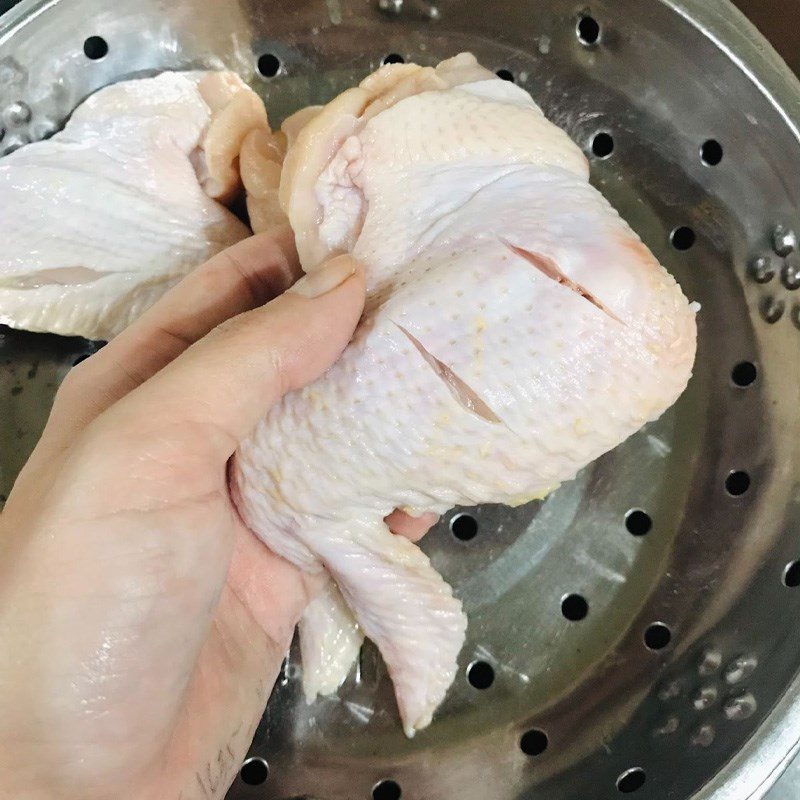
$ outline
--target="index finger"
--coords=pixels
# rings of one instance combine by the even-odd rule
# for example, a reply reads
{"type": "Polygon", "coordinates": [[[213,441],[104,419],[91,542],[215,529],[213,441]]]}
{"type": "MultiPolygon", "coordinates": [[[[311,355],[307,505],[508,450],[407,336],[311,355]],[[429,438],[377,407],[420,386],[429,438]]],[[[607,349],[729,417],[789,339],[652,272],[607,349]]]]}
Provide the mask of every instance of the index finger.
{"type": "Polygon", "coordinates": [[[349,343],[363,310],[365,291],[364,273],[352,256],[338,256],[313,274],[313,292],[289,291],[264,306],[245,313],[220,326],[115,405],[93,423],[94,435],[104,437],[107,448],[129,461],[133,447],[146,452],[148,460],[166,464],[177,458],[185,468],[194,456],[205,464],[224,465],[242,440],[246,438],[264,415],[285,394],[309,384],[328,370],[349,343]],[[109,448],[114,436],[118,446],[109,448]]]}
{"type": "Polygon", "coordinates": [[[264,304],[280,294],[302,274],[297,257],[292,230],[288,225],[246,239],[218,254],[194,271],[168,292],[137,320],[95,355],[73,369],[58,396],[47,438],[49,446],[65,446],[93,419],[162,369],[190,346],[226,320],[264,304]]]}

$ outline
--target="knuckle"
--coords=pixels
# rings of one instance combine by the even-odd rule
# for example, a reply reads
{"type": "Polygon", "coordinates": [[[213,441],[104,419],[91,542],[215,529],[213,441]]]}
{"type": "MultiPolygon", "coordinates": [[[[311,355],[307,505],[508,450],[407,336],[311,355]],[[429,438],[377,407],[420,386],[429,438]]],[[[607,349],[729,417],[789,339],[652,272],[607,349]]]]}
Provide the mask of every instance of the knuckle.
{"type": "Polygon", "coordinates": [[[237,337],[247,325],[248,314],[244,313],[228,319],[216,326],[210,334],[209,338],[218,342],[224,342],[237,337]]]}
{"type": "Polygon", "coordinates": [[[56,401],[62,400],[66,397],[70,397],[81,390],[85,386],[87,379],[87,361],[83,361],[70,369],[61,381],[56,394],[56,401]]]}

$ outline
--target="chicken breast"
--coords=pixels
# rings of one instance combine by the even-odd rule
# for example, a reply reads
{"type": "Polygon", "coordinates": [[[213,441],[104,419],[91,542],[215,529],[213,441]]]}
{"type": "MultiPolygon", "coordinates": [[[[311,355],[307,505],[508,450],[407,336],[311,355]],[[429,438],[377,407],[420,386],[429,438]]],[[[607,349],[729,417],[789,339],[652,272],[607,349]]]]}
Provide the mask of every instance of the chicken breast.
{"type": "MultiPolygon", "coordinates": [[[[312,386],[283,398],[239,449],[232,472],[236,499],[245,521],[272,549],[306,570],[328,570],[361,631],[377,644],[394,683],[400,715],[408,736],[428,724],[452,682],[467,623],[459,601],[416,544],[391,534],[382,519],[395,507],[416,513],[487,502],[516,505],[544,495],[663,412],[679,398],[691,375],[696,343],[695,314],[679,287],[588,179],[588,165],[578,146],[545,118],[528,93],[482,69],[472,56],[463,54],[433,69],[409,65],[388,65],[308,118],[287,152],[280,188],[281,202],[294,228],[304,269],[311,271],[334,252],[351,252],[366,265],[368,292],[365,314],[343,358],[312,386]]],[[[304,662],[320,674],[304,678],[307,694],[337,686],[349,668],[360,636],[331,586],[300,624],[304,662]]]]}
{"type": "Polygon", "coordinates": [[[189,271],[215,253],[249,235],[250,230],[222,205],[239,191],[238,155],[243,139],[253,128],[270,132],[262,101],[233,73],[165,73],[157,77],[123,82],[98,91],[77,108],[64,130],[48,140],[26,146],[0,160],[0,323],[23,329],[103,339],[113,337],[189,271]]]}

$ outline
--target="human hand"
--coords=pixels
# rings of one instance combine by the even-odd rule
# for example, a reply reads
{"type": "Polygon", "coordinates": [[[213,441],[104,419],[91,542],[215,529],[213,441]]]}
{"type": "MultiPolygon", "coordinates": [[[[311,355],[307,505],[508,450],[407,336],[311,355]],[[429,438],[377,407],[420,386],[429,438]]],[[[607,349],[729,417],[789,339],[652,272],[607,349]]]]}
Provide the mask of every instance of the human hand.
{"type": "MultiPolygon", "coordinates": [[[[300,273],[289,229],[248,239],[199,268],[115,340],[70,372],[59,391],[44,434],[13,489],[0,520],[0,797],[104,799],[121,793],[127,798],[215,798],[224,796],[249,745],[314,580],[268,551],[241,522],[228,492],[227,461],[266,410],[284,394],[315,379],[338,357],[352,334],[364,304],[364,280],[349,257],[330,264],[325,277],[263,305],[284,290],[300,273]]],[[[395,530],[416,540],[436,519],[429,516],[416,521],[396,512],[387,519],[395,530]]]]}

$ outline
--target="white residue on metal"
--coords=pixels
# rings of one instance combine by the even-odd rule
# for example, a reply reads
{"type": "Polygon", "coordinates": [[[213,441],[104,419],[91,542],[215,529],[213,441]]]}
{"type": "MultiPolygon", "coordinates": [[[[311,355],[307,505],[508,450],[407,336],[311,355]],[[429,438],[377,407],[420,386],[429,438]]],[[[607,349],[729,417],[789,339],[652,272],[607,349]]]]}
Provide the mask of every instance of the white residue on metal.
{"type": "Polygon", "coordinates": [[[302,669],[298,664],[288,663],[285,670],[286,676],[288,680],[296,680],[302,678],[302,669]]]}
{"type": "Polygon", "coordinates": [[[588,568],[601,577],[611,582],[621,584],[626,582],[626,576],[609,566],[599,561],[588,553],[579,551],[578,550],[576,560],[579,565],[588,568]]]}
{"type": "Polygon", "coordinates": [[[658,737],[663,736],[669,736],[675,733],[679,728],[680,723],[678,718],[674,716],[671,716],[663,722],[663,724],[653,730],[653,735],[658,737]]]}
{"type": "Polygon", "coordinates": [[[530,683],[530,677],[526,674],[520,672],[510,665],[500,663],[494,654],[482,645],[477,645],[474,651],[476,659],[486,662],[495,666],[497,670],[516,678],[522,683],[526,685],[530,683]]]}
{"type": "Polygon", "coordinates": [[[482,645],[478,645],[475,649],[476,658],[477,657],[481,660],[486,661],[490,663],[498,663],[495,657],[487,648],[482,645]]]}
{"type": "Polygon", "coordinates": [[[213,67],[218,70],[233,69],[247,80],[253,77],[254,71],[254,66],[252,48],[249,39],[245,40],[240,34],[234,31],[231,35],[232,47],[230,51],[233,55],[235,62],[229,66],[219,58],[213,57],[216,62],[213,67]]]}
{"type": "Polygon", "coordinates": [[[374,713],[374,708],[370,706],[366,706],[352,701],[345,701],[343,704],[357,720],[364,724],[369,723],[374,713]]]}
{"type": "Polygon", "coordinates": [[[328,11],[330,22],[334,25],[339,25],[342,21],[342,15],[341,6],[339,0],[325,0],[325,4],[328,11]]]}
{"type": "Polygon", "coordinates": [[[517,679],[523,684],[528,685],[530,682],[530,678],[527,674],[519,672],[519,671],[508,665],[502,664],[498,665],[500,671],[517,679]]]}
{"type": "Polygon", "coordinates": [[[671,446],[655,435],[649,434],[647,438],[648,443],[655,454],[663,458],[667,456],[671,453],[671,446]]]}
{"type": "Polygon", "coordinates": [[[361,652],[356,660],[355,666],[354,681],[356,685],[361,684],[362,680],[361,657],[361,652]]]}

